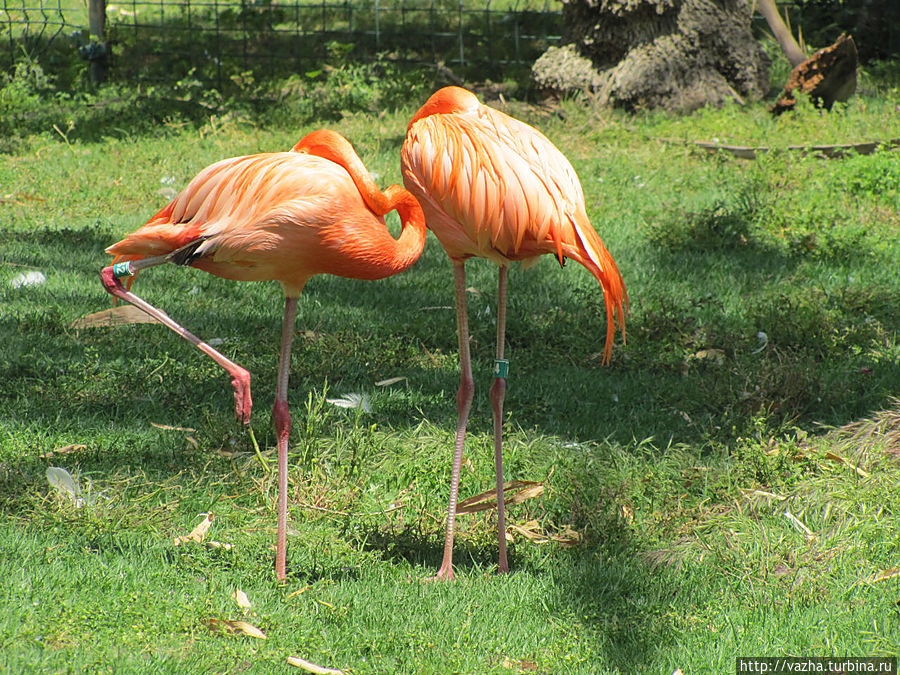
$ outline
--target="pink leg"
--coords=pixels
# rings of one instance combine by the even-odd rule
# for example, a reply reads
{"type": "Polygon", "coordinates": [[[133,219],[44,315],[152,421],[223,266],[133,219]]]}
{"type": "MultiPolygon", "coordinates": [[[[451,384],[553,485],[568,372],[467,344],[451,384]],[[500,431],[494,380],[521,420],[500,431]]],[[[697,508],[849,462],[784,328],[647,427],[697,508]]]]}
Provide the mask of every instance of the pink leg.
{"type": "Polygon", "coordinates": [[[278,487],[276,561],[275,566],[277,579],[282,582],[286,576],[286,539],[287,517],[288,461],[288,445],[291,426],[291,418],[287,401],[287,390],[290,367],[290,357],[298,299],[294,297],[286,297],[282,333],[282,338],[277,380],[273,419],[276,428],[278,455],[278,487]]]}
{"type": "MultiPolygon", "coordinates": [[[[249,424],[252,402],[250,390],[250,376],[249,372],[223,355],[208,344],[198,338],[172,319],[166,314],[124,288],[112,266],[108,266],[101,271],[101,278],[104,288],[111,294],[134,305],[190,342],[220,365],[231,375],[235,398],[235,410],[237,418],[244,424],[249,424]]],[[[132,262],[130,267],[134,270],[168,262],[170,256],[160,256],[132,262]]],[[[123,275],[131,275],[130,270],[123,275]]]]}
{"type": "Polygon", "coordinates": [[[506,540],[504,485],[502,459],[502,442],[503,404],[505,395],[508,364],[504,357],[506,305],[507,267],[500,265],[498,281],[497,338],[497,346],[494,379],[490,392],[494,421],[494,434],[497,504],[499,548],[498,563],[500,573],[509,572],[507,559],[506,540]]]}
{"type": "Polygon", "coordinates": [[[432,580],[453,580],[452,560],[455,520],[462,459],[467,423],[474,392],[469,343],[467,304],[464,262],[453,261],[459,345],[460,381],[457,395],[458,413],[458,423],[452,469],[450,497],[443,558],[441,567],[432,580]]]}

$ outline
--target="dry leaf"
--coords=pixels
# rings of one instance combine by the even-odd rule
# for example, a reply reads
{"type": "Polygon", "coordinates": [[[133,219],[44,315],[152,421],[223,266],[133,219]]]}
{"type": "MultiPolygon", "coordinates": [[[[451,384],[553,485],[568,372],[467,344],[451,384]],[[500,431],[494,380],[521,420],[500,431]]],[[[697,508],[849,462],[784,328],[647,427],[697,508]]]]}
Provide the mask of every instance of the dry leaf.
{"type": "Polygon", "coordinates": [[[84,444],[70,444],[55,449],[42,454],[42,458],[49,458],[55,456],[53,455],[67,454],[85,449],[88,447],[84,444]]]}
{"type": "Polygon", "coordinates": [[[700,350],[689,357],[689,359],[703,360],[712,362],[718,365],[722,365],[724,362],[725,354],[724,350],[715,348],[707,349],[700,350]]]}
{"type": "Polygon", "coordinates": [[[254,625],[244,621],[238,620],[236,621],[228,621],[227,623],[236,631],[245,634],[245,635],[259,639],[268,639],[264,632],[254,625]]]}
{"type": "Polygon", "coordinates": [[[576,531],[567,526],[560,532],[550,536],[551,539],[564,547],[579,545],[582,541],[582,534],[576,531]]]}
{"type": "Polygon", "coordinates": [[[175,546],[192,541],[198,543],[202,543],[211,525],[213,514],[209,513],[203,521],[199,524],[186,536],[181,536],[175,537],[174,542],[175,546]]]}
{"type": "Polygon", "coordinates": [[[880,571],[876,573],[869,579],[870,583],[876,583],[888,580],[894,578],[900,577],[900,568],[896,567],[889,569],[880,571]]]}
{"type": "Polygon", "coordinates": [[[574,546],[580,544],[582,540],[582,535],[567,526],[561,531],[555,534],[547,534],[541,528],[537,520],[531,520],[522,525],[510,525],[509,529],[519,534],[534,543],[545,543],[552,541],[559,543],[562,546],[574,546]]]}
{"type": "Polygon", "coordinates": [[[844,458],[831,452],[825,452],[825,458],[834,462],[844,464],[855,471],[861,478],[868,478],[871,476],[867,472],[853,464],[844,458]]]}
{"type": "Polygon", "coordinates": [[[305,660],[299,657],[292,656],[288,656],[287,659],[288,664],[298,667],[316,675],[344,675],[341,670],[322,667],[305,660]]]}
{"type": "MultiPolygon", "coordinates": [[[[504,503],[509,505],[513,505],[521,503],[528,499],[534,498],[542,495],[545,489],[544,485],[540,483],[527,484],[531,482],[520,481],[525,484],[523,488],[504,503]]],[[[504,491],[509,489],[505,484],[504,491]]]]}
{"type": "Polygon", "coordinates": [[[789,511],[784,511],[783,514],[788,520],[797,530],[805,535],[807,543],[811,543],[815,538],[815,534],[801,521],[793,514],[789,511]]]}
{"type": "MultiPolygon", "coordinates": [[[[542,495],[545,489],[543,484],[539,482],[518,480],[505,483],[503,488],[504,492],[517,491],[514,495],[504,500],[507,506],[521,503],[528,499],[542,495]]],[[[468,498],[458,503],[455,514],[462,514],[479,512],[496,508],[496,490],[490,490],[468,498]]]]}
{"type": "Polygon", "coordinates": [[[77,319],[71,324],[71,328],[78,330],[86,328],[101,326],[113,327],[123,325],[147,323],[158,323],[160,322],[133,305],[123,304],[116,307],[91,314],[77,319]]]}
{"type": "Polygon", "coordinates": [[[375,383],[375,386],[383,387],[392,385],[406,380],[407,382],[408,378],[404,376],[399,376],[382,380],[375,383]]]}
{"type": "Polygon", "coordinates": [[[251,604],[248,597],[244,591],[240,589],[236,589],[231,596],[239,606],[243,609],[249,609],[251,606],[251,604]]]}
{"type": "Polygon", "coordinates": [[[549,539],[541,530],[538,521],[534,520],[530,520],[521,526],[517,525],[510,525],[509,529],[513,530],[527,539],[535,543],[545,543],[549,541],[549,539]]]}
{"type": "Polygon", "coordinates": [[[0,197],[0,203],[13,203],[20,206],[25,203],[21,200],[30,201],[45,202],[46,199],[36,195],[20,192],[15,193],[8,193],[0,197]]]}
{"type": "Polygon", "coordinates": [[[161,424],[150,422],[150,425],[158,429],[170,431],[192,432],[196,432],[196,429],[187,427],[175,426],[165,424],[161,424]]]}
{"type": "Polygon", "coordinates": [[[792,574],[796,571],[783,563],[780,563],[774,567],[772,571],[773,576],[779,577],[787,576],[792,574]]]}
{"type": "Polygon", "coordinates": [[[233,547],[233,545],[229,543],[223,543],[216,541],[210,541],[206,542],[206,545],[213,548],[221,548],[225,550],[231,550],[233,547]]]}
{"type": "Polygon", "coordinates": [[[268,639],[264,632],[255,626],[247,622],[239,620],[226,620],[209,618],[202,621],[210,630],[226,632],[232,634],[241,634],[260,639],[268,639]]]}
{"type": "Polygon", "coordinates": [[[516,670],[522,672],[539,670],[537,664],[532,661],[525,659],[516,660],[504,657],[501,663],[502,667],[512,670],[516,670]]]}

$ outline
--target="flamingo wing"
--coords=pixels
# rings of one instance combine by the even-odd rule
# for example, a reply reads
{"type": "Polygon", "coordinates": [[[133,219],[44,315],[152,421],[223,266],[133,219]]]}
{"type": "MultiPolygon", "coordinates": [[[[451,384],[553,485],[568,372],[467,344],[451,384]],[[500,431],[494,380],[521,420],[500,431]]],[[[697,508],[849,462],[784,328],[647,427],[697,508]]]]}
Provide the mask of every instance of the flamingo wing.
{"type": "Polygon", "coordinates": [[[402,152],[403,180],[421,203],[429,226],[454,261],[474,256],[485,257],[505,266],[510,260],[528,260],[546,253],[556,254],[561,264],[567,256],[585,266],[603,286],[608,324],[605,359],[609,360],[615,328],[614,318],[617,314],[624,333],[624,309],[628,301],[620,271],[587,217],[582,185],[569,161],[543,134],[526,124],[478,102],[470,93],[461,90],[436,93],[437,104],[424,106],[410,124],[402,152]]]}
{"type": "Polygon", "coordinates": [[[325,272],[354,277],[354,260],[366,246],[365,234],[384,231],[384,221],[367,207],[346,170],[330,161],[314,155],[286,152],[261,154],[222,160],[202,170],[175,199],[140,228],[106,250],[121,260],[160,255],[188,247],[180,261],[229,279],[249,281],[279,280],[291,295],[298,293],[310,276],[325,272]]]}
{"type": "Polygon", "coordinates": [[[578,178],[570,164],[548,139],[535,129],[487,106],[481,106],[474,111],[429,115],[411,125],[403,153],[406,177],[412,179],[413,191],[432,217],[429,224],[442,242],[447,238],[451,257],[463,258],[475,255],[502,261],[522,259],[545,253],[557,253],[561,258],[563,244],[576,245],[577,222],[584,213],[584,197],[578,178]]]}

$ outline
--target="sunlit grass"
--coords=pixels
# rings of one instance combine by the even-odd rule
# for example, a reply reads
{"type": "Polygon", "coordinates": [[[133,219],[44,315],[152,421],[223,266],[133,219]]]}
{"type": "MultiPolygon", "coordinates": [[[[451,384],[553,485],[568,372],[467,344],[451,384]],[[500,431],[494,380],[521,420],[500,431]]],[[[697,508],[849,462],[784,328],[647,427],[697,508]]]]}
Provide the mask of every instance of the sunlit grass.
{"type": "MultiPolygon", "coordinates": [[[[627,346],[617,342],[610,368],[600,366],[605,324],[599,288],[584,270],[549,259],[510,274],[506,477],[543,482],[544,494],[511,509],[512,525],[534,522],[543,535],[577,532],[579,544],[538,543],[514,533],[510,577],[496,575],[492,512],[459,517],[457,584],[422,584],[439,564],[455,415],[456,345],[450,265],[434,239],[410,272],[377,283],[315,278],[301,297],[289,395],[293,419],[288,583],[278,587],[272,573],[275,484],[271,414],[283,296],[276,284],[237,284],[192,269],[156,268],[138,277],[134,289],[247,367],[254,376],[254,430],[261,456],[232,417],[232,394],[222,371],[160,325],[73,329],[72,321],[111,305],[97,278],[107,246],[142,223],[201,168],[226,156],[289,148],[309,129],[329,125],[348,136],[381,185],[400,182],[398,151],[412,107],[315,122],[251,124],[245,115],[209,116],[197,125],[175,119],[147,134],[130,127],[42,129],[0,157],[0,571],[0,663],[11,672],[284,672],[288,655],[356,673],[730,673],[736,655],[891,655],[900,641],[897,510],[896,412],[891,414],[899,380],[897,234],[900,194],[895,151],[831,160],[781,151],[747,162],[662,139],[708,140],[726,132],[733,143],[774,147],[900,137],[889,103],[867,93],[830,115],[807,108],[772,121],[762,105],[677,116],[600,113],[568,101],[553,112],[513,102],[509,109],[544,131],[571,157],[584,185],[590,216],[622,270],[631,298],[627,346]],[[91,497],[82,507],[48,485],[49,466],[65,467],[91,497]],[[173,543],[213,512],[209,539],[231,547],[173,543]],[[266,641],[213,630],[225,620],[245,620],[267,633],[266,641]],[[327,398],[366,393],[372,412],[334,408],[327,398]],[[873,435],[828,434],[826,429],[869,418],[873,435]],[[40,270],[44,283],[14,287],[12,280],[40,270]],[[238,587],[251,598],[247,613],[230,596],[238,587]]],[[[493,479],[489,386],[493,354],[496,274],[489,263],[469,264],[470,306],[477,392],[463,472],[463,498],[490,489],[493,479]]]]}

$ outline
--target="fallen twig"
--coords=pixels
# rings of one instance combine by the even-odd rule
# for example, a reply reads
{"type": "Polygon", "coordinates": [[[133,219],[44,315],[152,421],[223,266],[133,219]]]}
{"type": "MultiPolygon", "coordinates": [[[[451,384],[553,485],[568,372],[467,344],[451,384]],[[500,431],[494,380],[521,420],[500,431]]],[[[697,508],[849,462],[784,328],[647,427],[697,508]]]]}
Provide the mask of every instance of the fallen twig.
{"type": "MultiPolygon", "coordinates": [[[[844,157],[852,153],[861,154],[870,154],[879,149],[893,150],[900,147],[900,138],[881,141],[873,141],[856,143],[825,145],[793,145],[786,147],[787,151],[800,153],[804,155],[811,154],[831,159],[844,157]]],[[[681,139],[663,138],[662,142],[688,144],[692,144],[712,153],[722,151],[742,159],[754,159],[760,154],[764,154],[778,149],[765,146],[742,146],[721,144],[717,142],[701,141],[689,141],[681,139]]]]}

